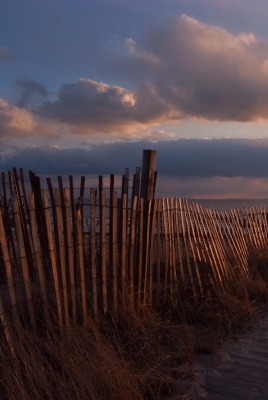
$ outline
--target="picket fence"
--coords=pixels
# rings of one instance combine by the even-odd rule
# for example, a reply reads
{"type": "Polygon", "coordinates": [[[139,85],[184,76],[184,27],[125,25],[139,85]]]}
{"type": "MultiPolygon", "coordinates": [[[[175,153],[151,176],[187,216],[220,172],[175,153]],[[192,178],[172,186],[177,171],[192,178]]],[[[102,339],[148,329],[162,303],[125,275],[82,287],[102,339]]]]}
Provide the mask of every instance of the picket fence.
{"type": "Polygon", "coordinates": [[[144,150],[142,168],[137,168],[131,180],[128,169],[123,176],[121,190],[115,190],[114,175],[110,176],[109,189],[103,187],[103,176],[99,177],[98,188],[85,188],[85,177],[81,177],[79,190],[73,186],[73,176],[69,177],[69,187],[64,187],[62,177],[58,177],[57,185],[47,178],[47,188],[42,188],[39,177],[30,171],[28,182],[24,177],[22,168],[19,172],[14,168],[11,172],[1,174],[0,209],[0,317],[7,339],[10,327],[22,326],[35,331],[55,321],[61,329],[67,329],[74,324],[86,324],[89,317],[97,318],[108,313],[116,313],[121,309],[128,308],[138,311],[143,304],[149,304],[157,308],[165,304],[176,305],[184,296],[202,297],[211,285],[224,288],[232,277],[231,269],[239,267],[245,274],[249,274],[249,253],[252,249],[267,254],[268,208],[235,209],[228,211],[212,210],[182,198],[154,198],[156,180],[155,163],[155,151],[144,150]]]}

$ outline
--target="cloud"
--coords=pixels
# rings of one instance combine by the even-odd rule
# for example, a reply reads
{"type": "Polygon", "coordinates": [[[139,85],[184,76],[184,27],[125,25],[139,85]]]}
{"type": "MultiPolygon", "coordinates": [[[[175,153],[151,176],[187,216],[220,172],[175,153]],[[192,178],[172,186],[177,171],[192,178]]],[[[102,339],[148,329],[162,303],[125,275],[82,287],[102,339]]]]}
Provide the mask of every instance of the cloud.
{"type": "Polygon", "coordinates": [[[58,99],[54,102],[45,102],[38,112],[45,117],[54,118],[67,124],[82,125],[87,125],[89,129],[95,130],[98,126],[104,127],[113,124],[118,125],[125,124],[130,121],[135,119],[135,105],[136,101],[133,93],[119,86],[112,85],[81,78],[78,82],[72,83],[67,83],[62,85],[58,93],[58,99]]]}
{"type": "MultiPolygon", "coordinates": [[[[233,139],[209,140],[181,140],[154,143],[142,141],[131,143],[127,142],[123,143],[94,145],[88,148],[63,149],[57,146],[29,147],[22,149],[11,148],[10,152],[0,153],[0,169],[5,172],[13,167],[22,168],[26,171],[31,170],[43,177],[51,176],[52,178],[61,175],[67,179],[69,174],[76,176],[85,175],[92,185],[92,178],[113,173],[118,176],[117,183],[120,187],[120,177],[124,172],[126,167],[130,167],[130,174],[134,173],[137,166],[141,166],[143,149],[153,149],[157,150],[156,167],[158,173],[157,184],[157,196],[174,196],[198,198],[268,198],[268,161],[267,157],[268,145],[268,139],[249,140],[233,139]]],[[[97,185],[97,178],[94,183],[97,185]]]]}
{"type": "Polygon", "coordinates": [[[20,97],[17,102],[17,106],[20,107],[26,107],[29,103],[31,97],[35,95],[41,96],[42,98],[47,96],[48,92],[45,86],[33,80],[23,77],[18,77],[16,81],[17,86],[22,90],[22,93],[20,97]]]}
{"type": "MultiPolygon", "coordinates": [[[[233,34],[222,28],[216,26],[204,24],[193,18],[183,15],[167,27],[159,28],[154,28],[136,46],[136,54],[129,50],[129,57],[134,58],[137,65],[137,53],[146,51],[162,62],[153,64],[149,62],[147,64],[159,95],[169,107],[170,114],[176,119],[180,115],[185,118],[198,117],[210,120],[222,120],[247,121],[268,117],[267,105],[268,95],[267,45],[261,42],[251,33],[233,34]]],[[[143,72],[145,61],[143,57],[141,63],[143,72]]]]}
{"type": "MultiPolygon", "coordinates": [[[[132,128],[137,129],[145,125],[185,119],[198,118],[215,121],[255,121],[268,118],[268,44],[260,41],[251,33],[235,34],[217,26],[205,24],[185,14],[178,18],[174,18],[169,25],[160,27],[153,26],[138,42],[128,37],[125,42],[125,53],[116,63],[119,73],[124,73],[126,78],[132,79],[139,84],[130,90],[117,85],[112,85],[83,78],[73,83],[63,83],[58,92],[58,98],[54,101],[46,101],[38,111],[40,115],[73,126],[83,127],[85,133],[125,131],[132,128]]],[[[30,85],[30,90],[42,89],[30,85]]],[[[118,54],[114,54],[115,60],[118,54]]]]}
{"type": "Polygon", "coordinates": [[[85,174],[108,174],[112,173],[119,174],[128,166],[133,172],[141,163],[143,149],[153,149],[157,151],[157,170],[160,176],[166,176],[186,179],[195,177],[200,178],[222,177],[227,178],[243,177],[252,178],[268,178],[268,160],[267,156],[268,146],[268,139],[215,139],[209,140],[181,139],[166,141],[154,142],[144,141],[111,143],[67,149],[53,146],[29,147],[19,150],[2,160],[0,165],[2,170],[8,169],[15,165],[34,170],[38,173],[85,174]]]}
{"type": "Polygon", "coordinates": [[[17,137],[22,136],[27,136],[32,134],[36,124],[32,115],[29,111],[23,108],[18,107],[11,104],[6,100],[0,98],[0,137],[6,137],[13,136],[17,137]]]}

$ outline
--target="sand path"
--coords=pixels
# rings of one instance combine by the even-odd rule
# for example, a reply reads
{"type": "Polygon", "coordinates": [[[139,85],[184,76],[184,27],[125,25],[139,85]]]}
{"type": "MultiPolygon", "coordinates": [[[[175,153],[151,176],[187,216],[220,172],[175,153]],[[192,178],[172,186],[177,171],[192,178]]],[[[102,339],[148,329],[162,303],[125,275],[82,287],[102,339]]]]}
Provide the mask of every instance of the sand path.
{"type": "Polygon", "coordinates": [[[179,398],[187,400],[268,400],[268,306],[264,309],[262,309],[246,331],[230,338],[224,342],[222,347],[217,355],[198,354],[193,363],[195,377],[195,381],[185,381],[183,384],[184,392],[189,394],[179,398]]]}

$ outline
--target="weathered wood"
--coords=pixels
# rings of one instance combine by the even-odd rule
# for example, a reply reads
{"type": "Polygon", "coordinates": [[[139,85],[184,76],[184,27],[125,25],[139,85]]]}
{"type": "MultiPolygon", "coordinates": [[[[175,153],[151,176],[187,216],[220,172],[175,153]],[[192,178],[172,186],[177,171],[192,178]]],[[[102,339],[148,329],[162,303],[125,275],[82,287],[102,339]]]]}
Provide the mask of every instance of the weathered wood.
{"type": "Polygon", "coordinates": [[[182,253],[182,239],[180,231],[180,225],[179,214],[180,216],[179,207],[180,207],[179,204],[178,199],[175,199],[175,222],[177,241],[177,248],[179,263],[179,278],[181,281],[181,286],[185,287],[185,283],[186,283],[184,267],[182,253]]]}
{"type": "Polygon", "coordinates": [[[168,286],[168,282],[169,262],[169,236],[167,228],[167,224],[166,211],[165,199],[163,197],[161,201],[162,203],[162,211],[163,227],[163,231],[164,251],[164,302],[166,299],[167,292],[168,286]]]}
{"type": "Polygon", "coordinates": [[[142,298],[141,298],[143,287],[143,238],[143,234],[144,228],[143,230],[144,214],[144,200],[140,199],[139,209],[138,230],[139,233],[138,238],[138,290],[138,310],[140,307],[142,298]]]}
{"type": "Polygon", "coordinates": [[[91,189],[90,194],[90,241],[91,259],[92,281],[92,288],[93,306],[93,310],[95,317],[98,317],[98,300],[97,281],[96,258],[96,233],[95,229],[96,217],[96,210],[97,194],[97,190],[93,189],[91,189]]]}
{"type": "Polygon", "coordinates": [[[70,285],[71,295],[72,315],[73,323],[76,323],[77,317],[76,291],[75,280],[74,256],[74,251],[72,231],[71,218],[71,209],[70,192],[70,188],[64,188],[64,192],[65,216],[65,223],[64,229],[65,243],[66,253],[65,251],[66,258],[66,262],[69,272],[70,285]]]}
{"type": "Polygon", "coordinates": [[[13,195],[13,191],[12,176],[12,172],[10,171],[8,171],[8,176],[9,192],[9,197],[10,199],[13,195]]]}
{"type": "Polygon", "coordinates": [[[16,168],[13,168],[12,173],[14,189],[14,193],[16,194],[18,204],[19,212],[21,223],[21,229],[23,237],[25,251],[29,268],[31,268],[32,260],[31,261],[32,248],[31,237],[28,232],[27,225],[27,216],[25,210],[25,203],[27,203],[27,199],[23,199],[20,188],[19,183],[19,181],[16,168]]]}
{"type": "Polygon", "coordinates": [[[58,217],[60,205],[59,204],[57,208],[55,198],[54,191],[51,180],[52,179],[48,178],[46,179],[50,198],[50,202],[51,206],[53,220],[54,232],[55,248],[57,260],[57,264],[60,265],[62,259],[64,263],[64,261],[60,253],[61,253],[62,249],[60,244],[59,241],[59,231],[63,232],[61,231],[63,230],[58,228],[58,218],[60,222],[60,217],[58,217]]]}
{"type": "Polygon", "coordinates": [[[118,307],[118,253],[117,230],[117,193],[113,191],[112,194],[112,199],[110,213],[112,217],[111,235],[110,239],[111,243],[111,256],[112,268],[113,280],[112,278],[113,283],[112,287],[113,293],[113,303],[114,311],[117,311],[118,307]]]}
{"type": "Polygon", "coordinates": [[[36,322],[33,303],[32,288],[29,272],[29,268],[27,260],[26,251],[24,244],[22,228],[20,215],[18,201],[16,195],[14,195],[12,200],[14,213],[15,224],[17,237],[17,241],[19,249],[21,267],[23,276],[25,291],[28,308],[31,325],[34,332],[36,332],[36,322]]]}
{"type": "Polygon", "coordinates": [[[11,262],[7,244],[5,232],[4,227],[2,213],[0,209],[0,242],[2,251],[3,259],[5,265],[7,281],[8,285],[10,300],[11,300],[11,304],[15,319],[15,322],[19,321],[18,320],[17,304],[16,293],[14,285],[13,275],[11,262]]]}
{"type": "Polygon", "coordinates": [[[107,253],[106,246],[107,248],[106,227],[106,195],[104,189],[101,193],[101,197],[100,218],[100,238],[101,244],[100,242],[101,250],[101,263],[102,281],[102,285],[103,305],[103,313],[107,313],[108,309],[107,292],[107,253]]]}
{"type": "Polygon", "coordinates": [[[143,260],[144,264],[144,287],[143,300],[145,304],[147,301],[147,296],[151,294],[149,294],[148,281],[148,274],[149,260],[150,240],[150,222],[151,216],[152,200],[149,200],[147,204],[146,211],[146,223],[144,233],[145,235],[143,252],[144,252],[143,260]]]}
{"type": "Polygon", "coordinates": [[[126,305],[126,284],[127,286],[126,277],[126,268],[127,246],[127,195],[123,193],[122,202],[122,209],[121,213],[122,217],[121,224],[121,253],[120,258],[122,289],[121,288],[122,293],[122,297],[121,298],[123,309],[126,305]]]}
{"type": "Polygon", "coordinates": [[[61,205],[60,190],[56,188],[55,193],[56,221],[56,225],[54,222],[54,237],[56,237],[56,229],[57,233],[59,252],[59,261],[58,266],[60,267],[63,295],[64,314],[65,318],[65,323],[68,329],[70,325],[69,315],[68,296],[67,285],[66,266],[66,262],[64,242],[63,231],[63,226],[61,209],[61,205]]]}
{"type": "MultiPolygon", "coordinates": [[[[70,175],[69,178],[70,201],[70,212],[72,224],[71,223],[72,229],[72,235],[73,249],[77,249],[77,233],[76,214],[76,209],[74,191],[73,180],[73,176],[70,175]]],[[[75,267],[78,263],[77,252],[73,250],[73,256],[72,263],[73,263],[75,267]]]]}
{"type": "Polygon", "coordinates": [[[153,200],[154,191],[155,185],[155,175],[156,155],[156,151],[150,150],[143,150],[142,166],[141,179],[141,198],[142,198],[146,201],[153,200]]]}
{"type": "Polygon", "coordinates": [[[21,185],[23,196],[25,209],[28,220],[30,219],[29,211],[28,198],[26,189],[24,175],[23,170],[24,169],[20,168],[20,175],[21,185]]]}
{"type": "Polygon", "coordinates": [[[135,254],[135,249],[136,229],[136,225],[137,203],[137,198],[135,195],[132,205],[131,210],[130,229],[129,250],[128,263],[129,275],[129,279],[130,299],[131,307],[134,308],[134,268],[135,262],[134,258],[135,254]]]}
{"type": "Polygon", "coordinates": [[[211,233],[210,233],[212,245],[214,251],[215,257],[218,261],[217,264],[217,268],[219,279],[223,286],[224,286],[225,282],[225,278],[227,277],[226,271],[228,268],[228,262],[226,256],[226,251],[222,248],[221,241],[219,235],[219,231],[220,231],[217,227],[216,223],[219,219],[219,215],[217,211],[212,212],[211,208],[206,210],[208,216],[208,220],[211,233]]]}
{"type": "Polygon", "coordinates": [[[46,190],[43,190],[43,198],[45,215],[46,225],[48,237],[48,242],[50,254],[50,258],[53,277],[56,302],[59,325],[62,329],[63,323],[62,309],[61,302],[60,291],[58,275],[56,257],[55,247],[54,245],[53,234],[50,216],[49,209],[48,194],[46,190]]]}
{"type": "Polygon", "coordinates": [[[198,262],[198,257],[200,260],[200,256],[198,252],[198,246],[197,246],[195,234],[192,222],[192,217],[189,211],[189,206],[188,201],[185,201],[184,205],[185,209],[185,219],[188,232],[188,236],[193,259],[193,263],[196,277],[197,278],[196,282],[196,286],[200,287],[199,288],[199,294],[203,296],[203,287],[200,274],[198,262]]]}
{"type": "Polygon", "coordinates": [[[154,201],[156,201],[156,230],[157,240],[156,238],[157,243],[156,250],[156,271],[157,276],[156,281],[156,304],[159,305],[160,303],[161,280],[161,205],[160,198],[154,201]]]}
{"type": "Polygon", "coordinates": [[[81,292],[82,304],[83,322],[85,326],[86,325],[87,319],[87,310],[86,289],[85,274],[84,255],[83,234],[83,223],[81,210],[82,208],[82,204],[79,204],[79,208],[77,208],[76,213],[77,226],[78,242],[78,257],[79,261],[80,277],[81,292]]]}
{"type": "Polygon", "coordinates": [[[174,234],[172,216],[172,199],[167,199],[166,201],[167,221],[168,240],[169,244],[168,255],[169,280],[170,294],[172,302],[174,302],[175,288],[175,284],[174,263],[174,234]]]}
{"type": "Polygon", "coordinates": [[[149,266],[148,285],[148,296],[149,304],[152,305],[153,303],[153,268],[154,264],[155,246],[155,228],[156,212],[156,208],[157,204],[153,199],[151,209],[150,227],[149,236],[150,234],[149,241],[149,258],[148,262],[149,266]]]}
{"type": "Polygon", "coordinates": [[[242,228],[240,218],[238,212],[238,210],[231,210],[230,212],[233,219],[233,221],[235,221],[237,228],[238,231],[237,234],[239,238],[239,248],[243,255],[243,257],[245,264],[245,271],[247,274],[249,273],[248,268],[248,245],[246,240],[245,233],[242,228]]]}
{"type": "MultiPolygon", "coordinates": [[[[7,316],[5,312],[3,302],[1,294],[0,297],[0,318],[2,325],[5,338],[10,350],[11,356],[12,356],[14,360],[16,360],[16,356],[14,348],[14,339],[12,336],[10,329],[9,322],[7,316]]],[[[18,332],[20,332],[20,329],[18,329],[18,332]]]]}
{"type": "MultiPolygon", "coordinates": [[[[205,218],[203,212],[203,208],[201,208],[198,204],[194,204],[193,207],[195,212],[198,217],[198,221],[200,229],[199,232],[201,237],[201,241],[205,257],[205,263],[209,265],[213,271],[214,273],[214,260],[211,254],[211,250],[207,232],[207,227],[206,227],[204,222],[205,218]]],[[[206,279],[209,278],[210,274],[208,274],[209,276],[204,278],[206,279]]]]}
{"type": "Polygon", "coordinates": [[[183,199],[179,199],[179,207],[181,220],[182,228],[182,236],[186,259],[187,271],[189,279],[191,285],[191,289],[193,293],[194,297],[195,296],[197,295],[196,291],[196,287],[194,282],[190,257],[189,247],[188,242],[189,244],[189,234],[187,230],[185,211],[185,207],[183,199]]]}
{"type": "Polygon", "coordinates": [[[46,286],[45,279],[44,268],[41,256],[41,246],[37,229],[36,220],[36,213],[37,211],[35,207],[34,196],[33,192],[29,192],[29,212],[31,228],[32,237],[34,250],[35,262],[36,262],[38,278],[39,282],[40,291],[43,302],[44,311],[45,319],[48,326],[49,323],[49,317],[48,302],[46,286]]]}
{"type": "Polygon", "coordinates": [[[8,208],[7,192],[6,189],[6,181],[5,174],[3,171],[1,174],[1,181],[2,187],[1,186],[2,191],[1,194],[3,198],[3,202],[5,210],[9,209],[8,208]]]}
{"type": "Polygon", "coordinates": [[[79,203],[78,205],[80,210],[82,225],[82,231],[83,233],[83,229],[84,213],[84,206],[83,208],[84,203],[84,199],[85,183],[85,176],[81,176],[80,181],[80,188],[79,199],[79,203]]]}

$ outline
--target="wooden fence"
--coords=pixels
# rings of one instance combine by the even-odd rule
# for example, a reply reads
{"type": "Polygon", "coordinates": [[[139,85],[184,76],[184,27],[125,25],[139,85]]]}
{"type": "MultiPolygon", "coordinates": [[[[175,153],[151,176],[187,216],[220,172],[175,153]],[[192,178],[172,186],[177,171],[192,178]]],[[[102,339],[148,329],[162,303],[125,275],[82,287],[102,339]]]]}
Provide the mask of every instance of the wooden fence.
{"type": "Polygon", "coordinates": [[[73,179],[70,175],[68,187],[64,187],[62,178],[58,177],[57,185],[47,178],[47,188],[41,189],[40,179],[30,171],[28,183],[24,178],[22,169],[19,173],[15,169],[7,174],[2,172],[0,198],[1,203],[0,222],[0,316],[8,339],[8,326],[19,324],[35,331],[54,320],[62,328],[67,328],[72,324],[86,324],[89,315],[94,317],[128,307],[138,310],[145,302],[157,307],[166,304],[176,304],[186,295],[198,298],[212,285],[226,285],[232,277],[231,270],[238,266],[249,275],[249,251],[253,248],[260,252],[267,253],[268,209],[256,208],[226,211],[212,210],[180,198],[154,198],[156,177],[155,168],[155,152],[144,151],[142,169],[138,168],[131,180],[127,169],[123,176],[121,190],[116,190],[114,186],[114,175],[110,176],[109,189],[104,189],[103,179],[100,175],[98,188],[85,188],[85,178],[81,177],[80,188],[74,188],[73,179]]]}

